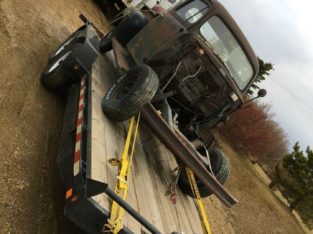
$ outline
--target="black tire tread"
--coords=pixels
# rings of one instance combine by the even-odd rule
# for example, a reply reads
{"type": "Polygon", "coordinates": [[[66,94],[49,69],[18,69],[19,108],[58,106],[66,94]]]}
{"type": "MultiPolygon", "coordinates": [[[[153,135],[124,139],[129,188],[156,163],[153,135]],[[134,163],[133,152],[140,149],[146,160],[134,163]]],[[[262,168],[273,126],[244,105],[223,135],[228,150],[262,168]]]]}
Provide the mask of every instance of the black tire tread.
{"type": "Polygon", "coordinates": [[[127,96],[120,101],[115,101],[110,100],[109,93],[112,92],[112,89],[116,88],[118,84],[123,79],[127,78],[127,74],[119,78],[117,82],[113,85],[111,87],[108,91],[102,102],[102,107],[103,111],[107,116],[113,120],[118,121],[124,121],[128,119],[140,111],[141,107],[142,107],[150,101],[151,101],[157,90],[159,85],[159,80],[157,74],[149,67],[145,65],[138,65],[127,72],[129,73],[139,71],[141,76],[134,87],[132,92],[128,93],[127,96]]]}
{"type": "Polygon", "coordinates": [[[217,173],[215,173],[215,175],[218,181],[223,184],[224,183],[225,183],[230,173],[230,165],[228,157],[225,155],[223,151],[218,148],[215,147],[214,146],[210,152],[210,156],[211,155],[214,157],[212,161],[212,168],[216,168],[217,169],[217,173]],[[218,156],[216,158],[216,155],[220,155],[218,156]]]}
{"type": "MultiPolygon", "coordinates": [[[[216,178],[221,184],[225,183],[230,173],[230,165],[228,157],[225,155],[221,149],[214,147],[209,151],[212,169],[216,178]]],[[[182,172],[179,178],[178,183],[179,186],[182,191],[189,196],[194,197],[191,188],[189,184],[188,178],[185,171],[182,171],[182,172]]],[[[203,185],[201,181],[200,181],[196,178],[198,188],[200,195],[202,198],[210,196],[212,193],[207,187],[203,185]]]]}

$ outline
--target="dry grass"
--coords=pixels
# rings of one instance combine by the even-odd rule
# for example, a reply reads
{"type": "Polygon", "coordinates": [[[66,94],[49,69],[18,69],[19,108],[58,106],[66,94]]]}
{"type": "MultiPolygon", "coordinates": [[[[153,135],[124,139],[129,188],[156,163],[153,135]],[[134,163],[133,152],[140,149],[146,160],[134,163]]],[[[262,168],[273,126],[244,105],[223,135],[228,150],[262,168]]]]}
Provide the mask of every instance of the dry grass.
{"type": "Polygon", "coordinates": [[[223,142],[222,147],[224,151],[229,157],[232,167],[231,175],[226,184],[227,189],[240,201],[234,207],[228,208],[221,204],[219,200],[216,197],[208,198],[205,202],[213,234],[214,233],[293,233],[304,233],[299,224],[283,203],[281,203],[268,187],[269,180],[264,180],[262,171],[258,169],[247,159],[238,155],[233,149],[223,142]]]}

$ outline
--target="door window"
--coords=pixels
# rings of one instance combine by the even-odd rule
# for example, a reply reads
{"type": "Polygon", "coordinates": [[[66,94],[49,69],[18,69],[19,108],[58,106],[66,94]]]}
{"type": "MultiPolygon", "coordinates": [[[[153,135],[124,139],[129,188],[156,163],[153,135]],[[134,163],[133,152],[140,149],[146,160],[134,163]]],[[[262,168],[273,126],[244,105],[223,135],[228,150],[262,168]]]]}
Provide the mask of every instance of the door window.
{"type": "Polygon", "coordinates": [[[200,0],[195,0],[185,5],[177,10],[176,13],[184,20],[192,24],[198,21],[208,10],[208,5],[207,5],[203,2],[200,0]]]}

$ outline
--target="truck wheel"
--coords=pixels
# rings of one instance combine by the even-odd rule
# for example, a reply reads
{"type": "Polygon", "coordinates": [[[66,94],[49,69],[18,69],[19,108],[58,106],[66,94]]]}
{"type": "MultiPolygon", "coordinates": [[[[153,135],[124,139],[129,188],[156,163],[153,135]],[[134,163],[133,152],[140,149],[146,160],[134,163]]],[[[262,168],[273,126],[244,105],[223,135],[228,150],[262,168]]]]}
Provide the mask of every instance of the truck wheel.
{"type": "MultiPolygon", "coordinates": [[[[225,183],[230,173],[230,164],[227,156],[219,148],[213,147],[209,152],[211,165],[212,167],[213,172],[216,178],[221,184],[225,183]]],[[[191,189],[187,175],[184,169],[182,171],[178,181],[178,184],[182,191],[189,196],[194,197],[194,196],[191,189]]],[[[201,197],[207,197],[211,195],[212,193],[196,176],[196,180],[199,191],[201,197]]]]}
{"type": "Polygon", "coordinates": [[[124,121],[128,119],[140,111],[143,106],[152,100],[159,86],[159,80],[157,75],[149,66],[145,65],[139,65],[132,68],[124,75],[117,80],[115,84],[112,85],[103,99],[102,103],[102,107],[103,111],[107,116],[113,120],[120,121],[124,121]]]}
{"type": "Polygon", "coordinates": [[[68,79],[69,78],[65,76],[64,71],[63,65],[66,58],[70,55],[72,51],[68,51],[62,56],[53,62],[49,64],[48,65],[45,71],[42,75],[41,77],[41,81],[46,88],[51,90],[55,90],[60,88],[65,84],[68,79]]]}

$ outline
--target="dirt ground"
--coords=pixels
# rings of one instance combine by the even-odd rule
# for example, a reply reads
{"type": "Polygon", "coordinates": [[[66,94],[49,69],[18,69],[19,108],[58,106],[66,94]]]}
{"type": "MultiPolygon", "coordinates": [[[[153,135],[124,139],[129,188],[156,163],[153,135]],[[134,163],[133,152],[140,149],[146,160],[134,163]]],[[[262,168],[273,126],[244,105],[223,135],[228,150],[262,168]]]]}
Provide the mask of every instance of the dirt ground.
{"type": "Polygon", "coordinates": [[[72,32],[82,24],[78,17],[79,13],[83,12],[93,20],[96,24],[101,25],[106,22],[104,17],[92,1],[80,0],[59,0],[47,1],[27,0],[23,1],[17,0],[0,0],[0,104],[1,109],[0,122],[1,129],[0,136],[0,233],[71,233],[75,232],[60,214],[63,212],[60,204],[64,195],[56,174],[56,154],[65,106],[65,97],[60,97],[45,90],[39,82],[41,72],[43,71],[50,53],[72,32]]]}
{"type": "Polygon", "coordinates": [[[260,179],[255,168],[247,159],[242,157],[235,152],[227,145],[223,143],[223,149],[230,159],[232,168],[230,177],[226,183],[226,187],[240,202],[230,209],[226,207],[215,197],[209,198],[205,200],[206,208],[213,233],[287,233],[293,234],[300,233],[304,233],[296,219],[290,213],[287,208],[272,192],[264,181],[265,180],[260,179]]]}
{"type": "MultiPolygon", "coordinates": [[[[0,0],[0,107],[2,111],[0,118],[0,189],[0,233],[76,233],[78,230],[62,216],[62,204],[64,193],[57,174],[56,165],[56,156],[65,105],[65,97],[55,95],[45,90],[39,82],[40,75],[46,64],[49,54],[72,32],[82,24],[78,17],[80,12],[84,13],[105,32],[105,18],[93,2],[84,0],[56,0],[52,1],[42,0],[0,0]]],[[[230,152],[233,169],[231,178],[227,186],[241,202],[232,209],[225,208],[216,198],[207,199],[206,204],[213,233],[298,233],[302,232],[286,210],[272,195],[265,185],[256,178],[246,161],[236,156],[228,147],[226,151],[230,152]]]]}

